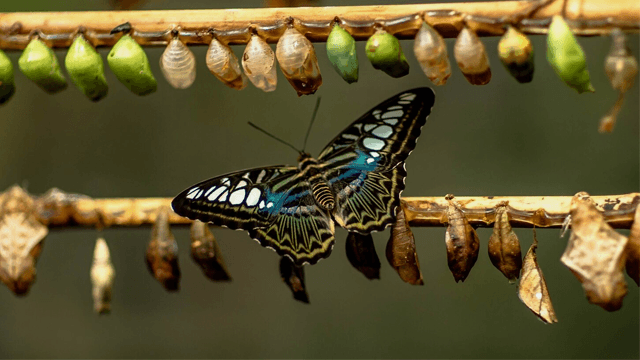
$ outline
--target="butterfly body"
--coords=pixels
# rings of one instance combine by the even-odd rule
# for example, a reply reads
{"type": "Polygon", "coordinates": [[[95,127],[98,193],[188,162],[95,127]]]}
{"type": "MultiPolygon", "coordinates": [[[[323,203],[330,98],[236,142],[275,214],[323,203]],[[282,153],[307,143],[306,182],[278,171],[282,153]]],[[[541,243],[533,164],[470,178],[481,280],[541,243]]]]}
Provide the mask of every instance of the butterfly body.
{"type": "Polygon", "coordinates": [[[270,166],[230,173],[204,181],[185,190],[172,201],[173,210],[179,215],[235,229],[246,229],[251,237],[280,254],[291,258],[297,265],[312,264],[329,255],[333,246],[335,223],[349,231],[364,234],[382,230],[393,222],[406,176],[404,162],[414,147],[435,99],[430,88],[418,88],[398,94],[368,112],[333,139],[317,158],[301,152],[297,166],[270,166]]]}

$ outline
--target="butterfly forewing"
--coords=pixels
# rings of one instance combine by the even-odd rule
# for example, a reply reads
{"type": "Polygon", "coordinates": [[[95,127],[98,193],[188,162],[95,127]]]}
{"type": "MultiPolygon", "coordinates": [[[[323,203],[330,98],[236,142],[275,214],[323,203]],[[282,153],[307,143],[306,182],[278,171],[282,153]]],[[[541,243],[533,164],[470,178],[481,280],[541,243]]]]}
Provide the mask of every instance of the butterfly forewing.
{"type": "Polygon", "coordinates": [[[331,186],[336,198],[335,221],[348,230],[366,234],[372,231],[382,230],[393,221],[406,175],[403,163],[416,145],[417,140],[435,99],[433,91],[428,88],[419,88],[404,92],[382,103],[357,120],[330,142],[318,158],[323,164],[325,175],[331,186]]]}

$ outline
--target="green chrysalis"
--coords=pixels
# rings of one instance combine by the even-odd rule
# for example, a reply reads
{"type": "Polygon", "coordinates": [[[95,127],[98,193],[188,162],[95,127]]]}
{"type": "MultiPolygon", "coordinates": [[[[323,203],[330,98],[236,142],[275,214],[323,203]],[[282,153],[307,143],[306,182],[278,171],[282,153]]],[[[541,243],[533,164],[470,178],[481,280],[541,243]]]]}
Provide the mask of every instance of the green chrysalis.
{"type": "Polygon", "coordinates": [[[0,49],[0,105],[8,101],[12,97],[15,92],[15,86],[14,79],[13,66],[10,60],[4,52],[0,49]]]}
{"type": "Polygon", "coordinates": [[[376,33],[369,38],[366,44],[366,53],[374,68],[381,70],[394,78],[398,78],[409,74],[409,65],[403,52],[402,51],[400,43],[398,39],[384,30],[377,30],[376,33]]]}
{"type": "Polygon", "coordinates": [[[572,33],[570,28],[560,15],[555,15],[552,20],[548,33],[547,42],[547,59],[558,75],[567,85],[575,89],[578,93],[589,92],[594,92],[595,90],[590,82],[589,74],[587,69],[585,56],[583,50],[572,33]]]}
{"type": "Polygon", "coordinates": [[[95,49],[86,41],[82,35],[78,35],[75,39],[70,48],[65,59],[65,66],[73,83],[92,101],[98,101],[107,95],[108,88],[104,74],[104,67],[102,59],[95,49]]]}
{"type": "Polygon", "coordinates": [[[326,47],[329,60],[338,74],[348,83],[353,83],[358,81],[358,62],[354,38],[345,30],[341,28],[338,24],[335,24],[327,39],[326,47]]]}
{"type": "Polygon", "coordinates": [[[130,35],[126,34],[117,42],[109,53],[107,58],[109,66],[120,82],[121,82],[130,90],[134,93],[141,96],[151,94],[157,90],[157,83],[151,71],[148,59],[144,51],[141,47],[130,35]]]}
{"type": "Polygon", "coordinates": [[[63,90],[67,87],[67,82],[60,69],[59,64],[54,52],[40,39],[33,38],[24,50],[18,62],[20,70],[31,80],[37,84],[41,88],[48,93],[53,94],[63,90]]]}

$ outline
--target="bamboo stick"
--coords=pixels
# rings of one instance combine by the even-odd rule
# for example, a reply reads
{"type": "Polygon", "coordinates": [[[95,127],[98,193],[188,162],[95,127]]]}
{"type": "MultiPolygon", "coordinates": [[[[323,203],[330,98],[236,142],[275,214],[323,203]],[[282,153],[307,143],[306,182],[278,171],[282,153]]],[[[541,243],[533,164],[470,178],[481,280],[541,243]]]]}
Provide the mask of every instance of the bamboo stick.
{"type": "MultiPolygon", "coordinates": [[[[34,198],[35,215],[40,222],[51,227],[70,227],[75,226],[98,227],[133,227],[154,224],[158,207],[170,205],[171,198],[119,198],[93,199],[83,195],[69,194],[53,189],[41,197],[34,198]]],[[[513,227],[528,227],[559,228],[569,213],[572,196],[486,196],[482,197],[454,197],[473,226],[488,227],[494,222],[496,205],[508,201],[508,213],[513,227]]],[[[404,197],[405,214],[411,226],[422,227],[438,227],[446,225],[445,213],[448,202],[444,197],[404,197]]],[[[603,212],[605,219],[612,227],[628,229],[633,222],[635,209],[640,202],[640,192],[621,195],[592,196],[599,210],[603,212]]],[[[169,223],[176,225],[186,225],[192,222],[172,212],[169,217],[169,223]]],[[[4,194],[11,194],[10,190],[4,194]]]]}
{"type": "Polygon", "coordinates": [[[49,45],[55,47],[69,47],[75,34],[81,29],[94,46],[112,46],[118,39],[120,35],[109,35],[110,30],[123,23],[130,22],[134,29],[132,36],[142,45],[151,46],[166,45],[172,29],[179,29],[182,40],[188,44],[205,45],[211,41],[211,29],[223,41],[233,44],[245,44],[253,30],[270,42],[275,44],[285,29],[285,23],[288,18],[296,19],[294,25],[312,41],[325,41],[331,29],[331,24],[337,17],[344,28],[358,40],[365,40],[375,32],[374,24],[385,26],[387,30],[402,39],[413,38],[420,25],[422,16],[445,37],[455,37],[465,24],[478,32],[479,36],[498,36],[504,33],[503,24],[520,20],[520,29],[527,33],[536,34],[546,33],[550,17],[562,13],[565,4],[564,16],[574,27],[575,35],[607,35],[613,25],[636,33],[640,28],[640,3],[636,0],[565,0],[515,1],[401,5],[280,8],[244,9],[189,10],[57,12],[32,12],[0,13],[0,49],[23,49],[33,34],[37,34],[49,45]]]}

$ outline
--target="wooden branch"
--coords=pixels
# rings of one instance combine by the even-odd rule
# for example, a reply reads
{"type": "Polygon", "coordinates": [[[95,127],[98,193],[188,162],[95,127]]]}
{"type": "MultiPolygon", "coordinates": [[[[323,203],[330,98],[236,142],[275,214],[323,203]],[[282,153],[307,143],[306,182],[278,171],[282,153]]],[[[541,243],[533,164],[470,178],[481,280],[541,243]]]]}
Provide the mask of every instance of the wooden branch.
{"type": "MultiPolygon", "coordinates": [[[[562,13],[564,1],[560,0],[515,1],[402,5],[281,8],[201,10],[59,12],[44,12],[0,13],[0,49],[23,49],[35,33],[49,45],[55,47],[69,47],[76,32],[81,29],[94,46],[112,46],[121,35],[109,35],[110,30],[123,23],[130,22],[134,29],[132,36],[142,45],[151,46],[166,45],[172,29],[180,29],[180,36],[187,44],[206,45],[211,41],[211,30],[215,30],[216,37],[232,44],[243,44],[247,42],[253,29],[269,42],[275,43],[284,32],[286,19],[293,18],[295,27],[306,35],[312,41],[326,42],[333,21],[337,18],[345,29],[358,40],[365,40],[375,32],[374,25],[382,26],[401,39],[414,38],[423,17],[445,37],[455,37],[465,24],[475,30],[482,36],[498,36],[504,33],[503,25],[507,22],[519,22],[519,27],[527,34],[545,34],[551,17],[562,13]],[[540,8],[540,4],[552,2],[540,8]]],[[[613,26],[636,32],[640,29],[640,3],[636,0],[566,0],[565,17],[574,27],[575,35],[607,35],[613,26]]]]}
{"type": "MultiPolygon", "coordinates": [[[[170,205],[171,198],[128,198],[94,199],[81,195],[65,193],[57,189],[52,189],[46,194],[34,199],[35,216],[42,223],[51,227],[85,226],[89,227],[112,226],[132,227],[153,224],[159,207],[170,205]]],[[[454,197],[472,226],[488,227],[494,222],[496,205],[508,201],[508,213],[513,227],[548,227],[559,228],[569,213],[572,196],[538,196],[490,197],[454,197]]],[[[405,214],[411,226],[422,227],[438,227],[446,225],[445,211],[448,204],[444,197],[403,197],[405,205],[405,214]]],[[[633,222],[635,209],[640,202],[640,192],[622,195],[592,196],[598,208],[604,215],[606,221],[614,228],[630,228],[633,222]]],[[[171,213],[168,221],[175,225],[191,224],[190,220],[171,213]]],[[[4,193],[10,194],[13,189],[4,193]]]]}

